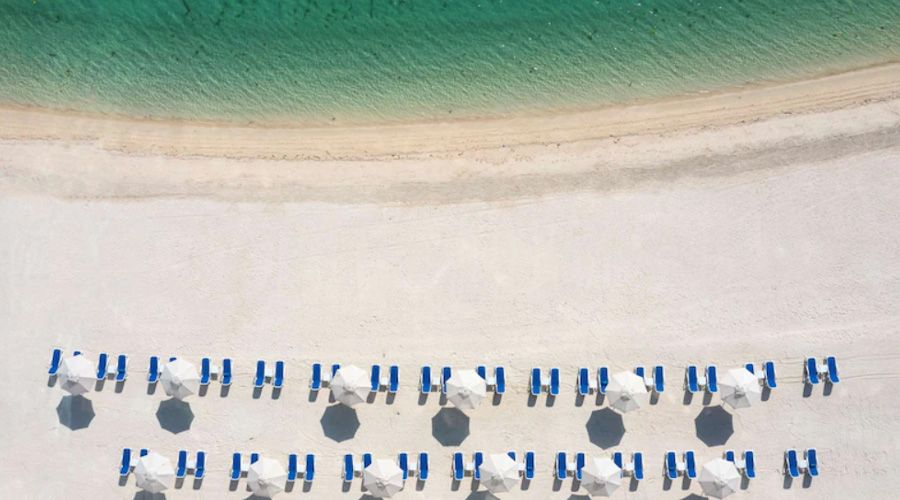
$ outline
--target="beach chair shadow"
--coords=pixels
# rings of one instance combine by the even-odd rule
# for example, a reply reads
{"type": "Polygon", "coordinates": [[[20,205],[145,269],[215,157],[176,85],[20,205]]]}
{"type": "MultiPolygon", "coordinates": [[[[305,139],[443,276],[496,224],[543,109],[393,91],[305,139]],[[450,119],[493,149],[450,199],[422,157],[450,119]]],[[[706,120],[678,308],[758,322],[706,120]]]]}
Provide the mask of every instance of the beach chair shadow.
{"type": "Polygon", "coordinates": [[[239,483],[239,480],[235,479],[231,479],[229,485],[229,491],[233,491],[231,492],[237,491],[239,483]]]}
{"type": "Polygon", "coordinates": [[[193,481],[192,485],[192,489],[195,490],[199,490],[201,487],[203,482],[203,478],[195,478],[193,481]]]}
{"type": "Polygon", "coordinates": [[[740,487],[742,490],[746,490],[749,487],[750,483],[750,479],[742,474],[740,487]]]}
{"type": "Polygon", "coordinates": [[[417,479],[415,483],[415,490],[418,491],[423,491],[425,486],[426,482],[420,479],[417,479]]]}
{"type": "Polygon", "coordinates": [[[659,393],[658,393],[654,391],[651,393],[650,400],[650,405],[654,405],[658,404],[660,397],[659,393]]]}
{"type": "Polygon", "coordinates": [[[802,488],[806,489],[811,487],[812,483],[812,478],[809,474],[805,474],[803,478],[802,484],[802,488]]]}
{"type": "Polygon", "coordinates": [[[123,487],[127,485],[128,479],[128,475],[124,475],[119,477],[118,484],[121,487],[123,487]]]}
{"type": "Polygon", "coordinates": [[[692,481],[691,478],[686,475],[682,476],[682,483],[681,488],[682,490],[686,490],[690,489],[692,481]]]}
{"type": "Polygon", "coordinates": [[[805,398],[809,398],[812,394],[813,390],[813,386],[811,384],[805,383],[803,386],[803,391],[802,396],[805,398]]]}
{"type": "Polygon", "coordinates": [[[367,404],[371,404],[374,403],[377,396],[377,392],[371,392],[367,395],[366,402],[367,404]]]}
{"type": "Polygon", "coordinates": [[[208,391],[208,385],[201,385],[198,392],[198,396],[201,397],[205,397],[208,391]]]}
{"type": "Polygon", "coordinates": [[[494,406],[498,406],[502,401],[502,394],[494,392],[492,399],[492,405],[494,406]]]}
{"type": "Polygon", "coordinates": [[[155,383],[148,383],[147,386],[146,394],[149,395],[154,395],[156,391],[157,384],[155,383]]]}
{"type": "Polygon", "coordinates": [[[174,488],[177,489],[181,489],[183,485],[185,478],[183,477],[177,477],[175,480],[174,484],[174,488]]]}
{"type": "Polygon", "coordinates": [[[669,477],[664,477],[663,482],[663,489],[664,491],[668,491],[671,489],[673,482],[669,477]]]}
{"type": "Polygon", "coordinates": [[[125,381],[117,381],[115,385],[115,387],[114,392],[118,394],[123,392],[125,381]]]}
{"type": "Polygon", "coordinates": [[[581,486],[581,482],[578,478],[574,478],[571,484],[571,489],[569,490],[573,492],[573,493],[578,491],[579,490],[581,486]]]}
{"type": "Polygon", "coordinates": [[[579,407],[583,406],[585,398],[585,396],[581,394],[577,394],[575,400],[575,407],[579,407]]]}
{"type": "Polygon", "coordinates": [[[712,401],[712,394],[707,391],[708,392],[704,392],[703,397],[703,405],[706,406],[710,405],[712,401]]]}
{"type": "Polygon", "coordinates": [[[536,405],[537,400],[537,396],[530,394],[528,395],[527,406],[530,407],[535,407],[536,405]]]}
{"type": "Polygon", "coordinates": [[[637,490],[640,483],[636,478],[632,477],[629,483],[629,491],[632,492],[638,491],[637,490]]]}
{"type": "Polygon", "coordinates": [[[552,491],[557,492],[559,492],[562,488],[562,483],[563,483],[560,479],[556,478],[554,478],[552,486],[552,491]]]}
{"type": "Polygon", "coordinates": [[[307,401],[310,402],[314,402],[317,400],[319,391],[311,389],[309,389],[308,394],[307,401]]]}
{"type": "Polygon", "coordinates": [[[551,407],[555,406],[556,396],[552,395],[548,395],[545,402],[545,406],[547,407],[551,407]]]}
{"type": "Polygon", "coordinates": [[[294,487],[294,481],[291,481],[287,482],[283,491],[286,493],[289,493],[293,491],[294,487]]]}
{"type": "Polygon", "coordinates": [[[417,401],[419,406],[422,406],[426,404],[428,399],[428,394],[426,393],[422,393],[420,392],[418,397],[418,401],[417,401]]]}
{"type": "Polygon", "coordinates": [[[57,379],[58,377],[55,375],[49,375],[48,378],[47,383],[47,387],[53,387],[56,385],[57,379]]]}
{"type": "Polygon", "coordinates": [[[394,403],[396,397],[396,393],[387,393],[385,399],[385,404],[390,405],[394,403]]]}
{"type": "Polygon", "coordinates": [[[225,398],[223,397],[227,397],[230,391],[230,385],[222,385],[220,389],[220,397],[225,398]]]}
{"type": "Polygon", "coordinates": [[[313,483],[310,481],[304,481],[304,483],[302,489],[303,492],[307,492],[311,491],[313,483]]]}
{"type": "Polygon", "coordinates": [[[605,402],[605,394],[598,391],[596,398],[596,403],[599,407],[600,406],[605,402]]]}
{"type": "Polygon", "coordinates": [[[823,396],[827,397],[831,395],[833,391],[834,385],[834,384],[827,382],[823,385],[823,396]]]}
{"type": "Polygon", "coordinates": [[[271,395],[271,399],[276,400],[277,400],[281,397],[282,389],[283,388],[273,388],[271,395]]]}
{"type": "Polygon", "coordinates": [[[785,473],[784,475],[783,484],[783,489],[789,489],[792,487],[793,479],[789,474],[785,473]]]}
{"type": "Polygon", "coordinates": [[[106,379],[104,378],[105,379],[100,379],[95,382],[95,386],[94,388],[95,392],[101,392],[103,389],[105,385],[106,379]]]}
{"type": "Polygon", "coordinates": [[[526,491],[530,488],[531,482],[531,480],[523,476],[520,486],[520,490],[526,491]]]}
{"type": "Polygon", "coordinates": [[[689,391],[685,391],[683,397],[682,404],[686,406],[690,405],[692,402],[693,398],[693,394],[689,391]]]}
{"type": "Polygon", "coordinates": [[[262,391],[262,387],[255,387],[253,388],[252,397],[254,399],[260,399],[262,391]]]}
{"type": "Polygon", "coordinates": [[[451,491],[455,491],[453,492],[459,491],[462,482],[454,478],[451,478],[451,488],[450,486],[451,491]]]}
{"type": "Polygon", "coordinates": [[[770,399],[772,390],[767,386],[763,386],[761,393],[761,401],[767,401],[770,399]]]}

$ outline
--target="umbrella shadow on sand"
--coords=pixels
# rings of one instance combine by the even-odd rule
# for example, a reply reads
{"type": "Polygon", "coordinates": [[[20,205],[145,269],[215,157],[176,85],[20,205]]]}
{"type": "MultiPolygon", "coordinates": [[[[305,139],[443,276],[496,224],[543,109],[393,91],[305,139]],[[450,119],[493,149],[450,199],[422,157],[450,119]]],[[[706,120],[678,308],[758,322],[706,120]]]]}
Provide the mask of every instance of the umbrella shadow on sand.
{"type": "Polygon", "coordinates": [[[133,500],[166,500],[166,495],[163,493],[153,493],[146,491],[139,491],[134,495],[133,500]]]}
{"type": "Polygon", "coordinates": [[[95,416],[92,402],[88,399],[80,395],[69,395],[62,398],[56,409],[60,423],[73,431],[83,429],[88,427],[95,416]]]}
{"type": "Polygon", "coordinates": [[[441,408],[432,419],[432,436],[443,446],[458,446],[470,435],[470,418],[460,410],[456,408],[441,408]]]}
{"type": "Polygon", "coordinates": [[[696,437],[709,447],[715,446],[724,445],[734,432],[733,416],[721,406],[704,408],[695,419],[695,423],[696,437]]]}
{"type": "Polygon", "coordinates": [[[360,426],[360,422],[356,410],[343,404],[336,404],[329,407],[324,411],[320,422],[325,436],[333,441],[340,442],[354,438],[360,426]]]}
{"type": "Polygon", "coordinates": [[[586,424],[586,428],[590,442],[604,449],[607,449],[619,445],[626,431],[622,415],[615,411],[609,408],[593,411],[589,419],[586,424]]]}
{"type": "Polygon", "coordinates": [[[189,430],[191,426],[194,416],[189,404],[175,398],[171,398],[160,403],[156,416],[160,424],[161,428],[175,434],[189,430]]]}

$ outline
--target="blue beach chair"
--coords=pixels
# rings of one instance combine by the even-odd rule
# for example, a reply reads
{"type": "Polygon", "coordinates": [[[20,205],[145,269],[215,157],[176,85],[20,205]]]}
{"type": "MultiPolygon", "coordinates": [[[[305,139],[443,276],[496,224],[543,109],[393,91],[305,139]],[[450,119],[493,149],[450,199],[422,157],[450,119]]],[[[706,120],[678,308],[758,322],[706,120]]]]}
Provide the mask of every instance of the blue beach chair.
{"type": "Polygon", "coordinates": [[[598,389],[601,394],[605,394],[605,392],[609,382],[609,376],[607,367],[601,367],[598,371],[598,389]]]}
{"type": "Polygon", "coordinates": [[[685,472],[688,478],[693,479],[697,477],[696,463],[695,454],[693,450],[689,450],[684,453],[685,468],[685,472]]]}
{"type": "Polygon", "coordinates": [[[242,469],[242,464],[241,453],[235,452],[232,457],[231,478],[232,481],[237,481],[241,477],[242,469]]]}
{"type": "Polygon", "coordinates": [[[750,479],[755,478],[755,459],[753,450],[744,450],[743,457],[745,465],[743,472],[744,476],[750,479]]]}
{"type": "Polygon", "coordinates": [[[524,475],[527,480],[533,480],[535,473],[535,451],[527,451],[525,455],[525,466],[524,475]]]}
{"type": "Polygon", "coordinates": [[[254,381],[254,388],[260,388],[264,385],[265,379],[265,362],[262,360],[257,360],[256,371],[254,381]]]}
{"type": "Polygon", "coordinates": [[[362,458],[362,463],[363,469],[367,468],[372,462],[372,454],[370,453],[363,453],[362,458]]]}
{"type": "Polygon", "coordinates": [[[807,462],[807,474],[812,477],[815,477],[819,475],[817,457],[816,449],[811,448],[805,451],[805,458],[807,462]]]}
{"type": "Polygon", "coordinates": [[[149,454],[149,450],[145,448],[141,448],[139,451],[139,457],[143,457],[149,454]]]}
{"type": "Polygon", "coordinates": [[[514,461],[516,461],[517,457],[516,452],[511,450],[507,452],[507,456],[508,456],[514,461]]]}
{"type": "Polygon", "coordinates": [[[476,481],[480,479],[480,468],[483,462],[483,453],[479,451],[476,451],[473,456],[473,464],[474,468],[473,472],[473,476],[476,481]]]}
{"type": "Polygon", "coordinates": [[[121,353],[117,358],[117,363],[115,375],[115,382],[125,382],[127,375],[126,368],[127,370],[127,356],[121,353]]]}
{"type": "Polygon", "coordinates": [[[275,389],[279,389],[283,387],[284,377],[284,362],[280,360],[276,362],[275,371],[273,379],[273,386],[275,389]]]}
{"type": "Polygon", "coordinates": [[[717,393],[717,367],[714,365],[708,365],[706,369],[707,385],[706,389],[708,393],[712,394],[717,393]]]}
{"type": "Polygon", "coordinates": [[[205,458],[206,454],[205,451],[198,451],[197,453],[195,467],[194,471],[194,475],[196,479],[202,479],[205,474],[205,458]]]}
{"type": "Polygon", "coordinates": [[[495,390],[496,393],[501,395],[505,393],[505,368],[502,366],[497,366],[494,371],[495,375],[495,383],[496,381],[495,390]]]}
{"type": "Polygon", "coordinates": [[[340,364],[336,363],[331,365],[331,376],[330,380],[333,380],[340,368],[340,364]]]}
{"type": "Polygon", "coordinates": [[[654,367],[654,381],[655,385],[654,390],[658,393],[663,393],[665,384],[664,383],[664,368],[661,364],[654,367]]]}
{"type": "Polygon", "coordinates": [[[306,464],[304,472],[304,481],[308,483],[313,481],[315,476],[315,454],[306,454],[306,464]]]}
{"type": "Polygon", "coordinates": [[[223,386],[230,386],[232,379],[232,360],[229,358],[224,358],[223,361],[222,373],[222,377],[221,382],[223,386]]]}
{"type": "Polygon", "coordinates": [[[447,381],[451,378],[452,374],[452,369],[448,366],[443,366],[441,373],[441,387],[442,393],[446,394],[447,390],[447,381]]]}
{"type": "Polygon", "coordinates": [[[735,463],[736,463],[735,452],[732,450],[726,450],[724,453],[724,459],[730,462],[735,463]]]}
{"type": "Polygon", "coordinates": [[[101,352],[98,357],[98,361],[97,374],[96,376],[97,380],[102,380],[106,379],[108,368],[108,356],[106,352],[101,352]]]}
{"type": "Polygon", "coordinates": [[[431,366],[422,366],[420,380],[420,391],[424,394],[430,393],[432,389],[433,385],[431,371],[431,366]]]}
{"type": "Polygon", "coordinates": [[[555,463],[555,467],[556,479],[560,481],[565,480],[567,476],[567,458],[565,452],[558,452],[555,463]]]}
{"type": "Polygon", "coordinates": [[[352,454],[345,454],[343,461],[343,472],[342,476],[344,482],[351,482],[354,477],[354,462],[352,454]]]}
{"type": "Polygon", "coordinates": [[[541,369],[539,368],[533,368],[531,372],[530,381],[530,394],[533,396],[537,396],[542,392],[541,369]]]}
{"type": "Polygon", "coordinates": [[[378,392],[380,389],[381,366],[376,364],[371,366],[370,385],[370,392],[378,392]]]}
{"type": "Polygon", "coordinates": [[[399,366],[395,365],[391,365],[389,371],[388,392],[391,394],[396,394],[399,389],[399,366]]]}
{"type": "Polygon", "coordinates": [[[211,377],[211,365],[209,357],[203,357],[201,360],[201,368],[200,385],[205,386],[209,384],[211,377]]]}
{"type": "Polygon", "coordinates": [[[804,378],[806,383],[811,385],[815,385],[820,382],[817,364],[815,358],[807,357],[804,367],[804,378]]]}
{"type": "Polygon", "coordinates": [[[322,368],[320,363],[312,363],[312,373],[310,381],[310,389],[314,391],[319,391],[322,387],[322,368]]]}
{"type": "Polygon", "coordinates": [[[765,380],[766,386],[770,389],[775,389],[777,386],[776,377],[775,366],[773,361],[766,361],[764,364],[765,380]]]}
{"type": "Polygon", "coordinates": [[[465,470],[463,460],[463,454],[460,452],[455,452],[453,455],[452,472],[454,481],[460,481],[464,478],[465,470]]]}
{"type": "Polygon", "coordinates": [[[620,469],[623,468],[623,455],[622,453],[617,451],[613,453],[612,458],[613,461],[620,469]]]}
{"type": "Polygon", "coordinates": [[[484,365],[478,365],[476,368],[476,372],[480,377],[486,381],[487,379],[487,375],[486,366],[484,365]]]}
{"type": "Polygon", "coordinates": [[[590,392],[589,381],[589,370],[586,368],[580,368],[578,374],[577,386],[579,395],[583,396],[587,396],[590,392]]]}
{"type": "Polygon", "coordinates": [[[48,371],[49,376],[56,376],[60,367],[61,362],[62,350],[58,348],[54,348],[52,352],[50,364],[48,371]]]}
{"type": "Polygon", "coordinates": [[[634,373],[643,379],[644,379],[645,375],[645,370],[643,366],[639,366],[634,369],[634,373]]]}
{"type": "Polygon", "coordinates": [[[696,365],[690,365],[686,368],[685,379],[685,387],[688,392],[692,394],[699,392],[698,372],[696,365]]]}
{"type": "Polygon", "coordinates": [[[559,368],[551,368],[550,375],[549,394],[553,396],[557,396],[560,391],[560,375],[559,368]]]}
{"type": "Polygon", "coordinates": [[[132,450],[129,448],[123,448],[120,470],[120,476],[126,476],[130,473],[131,469],[131,456],[132,450]]]}
{"type": "Polygon", "coordinates": [[[675,480],[678,476],[676,455],[675,451],[670,450],[665,453],[664,467],[664,471],[666,476],[669,480],[675,480]]]}
{"type": "Polygon", "coordinates": [[[259,459],[259,453],[253,452],[250,455],[250,464],[252,464],[258,461],[259,459]]]}
{"type": "Polygon", "coordinates": [[[418,479],[421,481],[425,481],[428,479],[429,471],[429,457],[427,452],[420,452],[418,460],[418,479]]]}
{"type": "Polygon", "coordinates": [[[298,458],[296,454],[289,454],[288,461],[287,482],[290,483],[294,482],[297,476],[298,470],[298,458]]]}
{"type": "Polygon", "coordinates": [[[785,472],[789,474],[793,478],[798,478],[800,475],[797,452],[795,449],[790,449],[785,452],[785,472]]]}
{"type": "Polygon", "coordinates": [[[642,452],[634,452],[632,456],[632,462],[634,469],[633,476],[638,482],[644,478],[643,467],[642,452]]]}
{"type": "Polygon", "coordinates": [[[831,384],[835,384],[840,382],[835,356],[828,356],[826,359],[826,364],[828,371],[828,380],[831,384]]]}
{"type": "Polygon", "coordinates": [[[582,478],[582,471],[586,463],[586,455],[582,452],[577,452],[576,455],[575,474],[575,478],[580,481],[582,478]]]}
{"type": "Polygon", "coordinates": [[[409,474],[408,460],[408,456],[406,452],[402,452],[398,454],[398,466],[402,472],[402,477],[405,482],[408,478],[409,474]]]}
{"type": "Polygon", "coordinates": [[[175,478],[184,478],[187,472],[187,451],[181,449],[178,454],[177,464],[175,474],[175,478]]]}

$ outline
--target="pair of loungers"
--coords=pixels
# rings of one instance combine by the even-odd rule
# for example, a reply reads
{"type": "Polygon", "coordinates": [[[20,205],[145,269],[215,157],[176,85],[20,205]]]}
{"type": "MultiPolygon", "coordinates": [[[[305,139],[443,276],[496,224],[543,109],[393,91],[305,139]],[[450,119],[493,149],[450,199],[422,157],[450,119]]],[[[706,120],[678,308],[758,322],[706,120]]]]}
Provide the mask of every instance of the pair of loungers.
{"type": "Polygon", "coordinates": [[[265,360],[258,360],[257,362],[254,380],[254,388],[261,388],[267,381],[271,381],[273,388],[278,389],[283,388],[284,376],[284,362],[280,360],[276,361],[274,372],[267,371],[265,360]]]}
{"type": "Polygon", "coordinates": [[[761,385],[770,389],[775,389],[777,386],[775,366],[773,361],[767,361],[762,364],[760,371],[757,374],[753,363],[746,363],[745,368],[752,374],[756,375],[761,385]]]}
{"type": "Polygon", "coordinates": [[[811,477],[819,476],[817,453],[815,448],[810,448],[803,451],[803,457],[801,460],[796,449],[789,449],[785,451],[784,467],[785,471],[791,478],[797,478],[804,473],[811,477]]]}
{"type": "Polygon", "coordinates": [[[560,369],[554,367],[549,370],[549,377],[543,378],[541,368],[532,368],[529,381],[530,393],[533,396],[538,396],[545,390],[552,396],[557,396],[560,391],[560,369]]]}
{"type": "Polygon", "coordinates": [[[718,389],[717,382],[718,378],[716,365],[710,364],[705,369],[705,375],[700,375],[697,365],[690,365],[686,368],[685,375],[685,389],[692,394],[697,393],[703,390],[711,394],[717,393],[718,389]]]}
{"type": "Polygon", "coordinates": [[[145,448],[140,449],[138,456],[135,456],[131,448],[123,448],[120,469],[120,476],[126,476],[131,473],[140,457],[142,457],[148,454],[149,450],[145,448]]]}
{"type": "Polygon", "coordinates": [[[614,452],[612,455],[613,462],[623,470],[623,475],[630,476],[637,481],[643,480],[644,476],[642,452],[633,452],[631,458],[631,462],[627,464],[623,463],[623,454],[620,452],[614,452]]]}
{"type": "MultiPolygon", "coordinates": [[[[385,378],[381,376],[382,369],[380,365],[372,365],[370,378],[371,392],[377,392],[385,388],[389,393],[394,394],[399,390],[399,366],[395,365],[388,366],[388,374],[385,378]]],[[[332,364],[329,372],[324,372],[323,367],[321,363],[313,363],[310,384],[310,390],[317,391],[328,386],[337,373],[340,368],[340,364],[332,364]]]]}
{"type": "MultiPolygon", "coordinates": [[[[466,475],[471,475],[475,481],[481,480],[481,475],[480,468],[484,459],[484,454],[480,451],[473,452],[472,461],[466,462],[462,452],[454,452],[452,459],[452,476],[455,481],[462,481],[466,475]]],[[[508,451],[507,454],[511,459],[517,463],[520,476],[529,481],[533,479],[535,475],[535,451],[526,451],[522,461],[519,461],[516,451],[508,451]]]]}
{"type": "Polygon", "coordinates": [[[682,475],[690,479],[697,478],[696,460],[694,450],[685,451],[682,455],[680,462],[675,451],[670,450],[665,453],[664,458],[664,472],[666,479],[673,480],[682,475]]]}
{"type": "MultiPolygon", "coordinates": [[[[113,377],[116,382],[124,382],[127,377],[127,356],[123,354],[118,355],[114,365],[110,363],[109,355],[105,352],[101,352],[98,357],[98,363],[96,375],[97,380],[104,380],[108,377],[113,377]]],[[[62,350],[58,348],[54,348],[51,354],[51,358],[48,373],[51,376],[57,376],[62,360],[62,350]]],[[[81,351],[73,351],[73,356],[77,356],[82,355],[81,351]]]]}
{"type": "MultiPolygon", "coordinates": [[[[232,367],[232,361],[229,357],[222,360],[221,373],[219,373],[219,367],[212,365],[211,359],[206,356],[201,359],[200,382],[201,387],[209,384],[213,376],[217,376],[223,386],[230,386],[232,381],[233,368],[232,367]]],[[[150,356],[148,370],[148,383],[153,384],[157,383],[162,372],[162,368],[159,356],[150,356]]],[[[169,357],[168,362],[175,361],[178,357],[169,357]]]]}
{"type": "Polygon", "coordinates": [[[429,456],[427,452],[423,452],[419,453],[416,461],[411,461],[408,453],[404,452],[398,453],[398,466],[403,472],[403,481],[407,480],[411,476],[416,476],[419,481],[427,481],[429,474],[429,456]]]}
{"type": "Polygon", "coordinates": [[[833,356],[827,356],[823,364],[818,364],[815,358],[809,357],[805,360],[804,367],[804,382],[811,385],[819,384],[823,379],[826,383],[835,384],[840,381],[837,367],[836,358],[833,356]]]}
{"type": "Polygon", "coordinates": [[[478,365],[476,368],[476,372],[486,381],[487,388],[498,394],[504,394],[506,385],[505,380],[505,368],[502,366],[496,366],[493,371],[493,375],[488,374],[486,366],[482,365],[478,365]]]}
{"type": "Polygon", "coordinates": [[[755,455],[753,450],[748,449],[748,450],[743,451],[741,457],[738,459],[734,450],[726,450],[723,455],[724,459],[733,463],[741,474],[748,479],[752,479],[756,477],[755,470],[755,455]]]}
{"type": "Polygon", "coordinates": [[[345,454],[343,459],[342,476],[344,482],[351,482],[354,477],[361,476],[364,469],[370,465],[373,461],[371,453],[362,453],[360,461],[357,461],[352,454],[345,454]]]}
{"type": "Polygon", "coordinates": [[[188,473],[192,473],[196,479],[202,479],[205,473],[205,463],[206,453],[203,451],[198,451],[193,460],[189,460],[189,453],[185,450],[180,450],[178,456],[175,474],[176,478],[184,478],[188,473]]]}
{"type": "MultiPolygon", "coordinates": [[[[569,461],[567,452],[561,451],[556,453],[556,458],[554,464],[554,473],[557,480],[562,481],[570,476],[578,480],[582,480],[582,472],[586,462],[586,454],[582,452],[575,453],[574,460],[569,461]]],[[[631,458],[631,462],[627,464],[623,464],[623,456],[622,452],[613,452],[612,459],[615,464],[622,469],[622,474],[631,476],[638,481],[644,479],[643,456],[641,452],[634,452],[631,458]]]]}
{"type": "MultiPolygon", "coordinates": [[[[304,463],[300,463],[298,454],[288,454],[287,483],[293,483],[299,476],[303,476],[305,482],[313,482],[315,475],[315,456],[312,454],[306,454],[304,463]]],[[[245,462],[240,452],[235,452],[232,456],[232,464],[230,477],[232,481],[237,481],[248,473],[250,465],[259,460],[259,454],[255,452],[249,454],[249,461],[245,462]]]]}
{"type": "Polygon", "coordinates": [[[657,393],[664,393],[665,384],[664,367],[661,365],[655,365],[651,376],[645,375],[645,369],[641,366],[635,368],[635,374],[644,379],[645,385],[649,391],[651,390],[657,393]]]}

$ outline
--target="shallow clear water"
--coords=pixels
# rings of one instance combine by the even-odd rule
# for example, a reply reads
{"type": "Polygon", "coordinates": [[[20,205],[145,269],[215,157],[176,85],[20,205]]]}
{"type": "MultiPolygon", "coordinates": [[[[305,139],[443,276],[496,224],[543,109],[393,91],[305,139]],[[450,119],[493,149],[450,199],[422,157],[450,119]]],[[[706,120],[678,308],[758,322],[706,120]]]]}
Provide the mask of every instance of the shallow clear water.
{"type": "Polygon", "coordinates": [[[900,3],[896,0],[646,0],[642,1],[444,0],[315,0],[286,2],[237,0],[77,0],[0,0],[0,102],[145,116],[244,121],[317,121],[457,117],[594,105],[686,93],[763,80],[790,78],[900,59],[900,3]]]}

